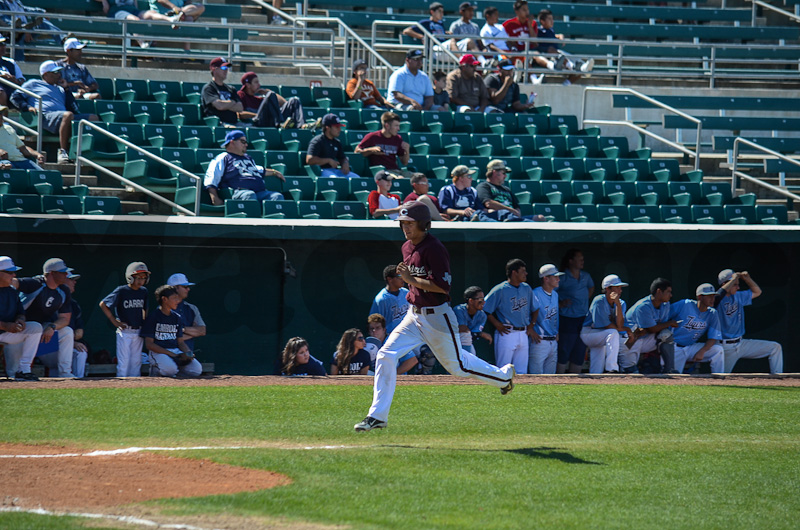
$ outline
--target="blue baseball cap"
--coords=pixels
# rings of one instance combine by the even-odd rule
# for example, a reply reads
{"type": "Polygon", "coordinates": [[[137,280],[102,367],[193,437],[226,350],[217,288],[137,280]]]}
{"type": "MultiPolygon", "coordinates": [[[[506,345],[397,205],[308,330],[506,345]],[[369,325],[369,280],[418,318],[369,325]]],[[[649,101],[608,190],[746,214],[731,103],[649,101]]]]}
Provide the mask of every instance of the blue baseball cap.
{"type": "Polygon", "coordinates": [[[224,141],[220,146],[225,147],[231,142],[239,139],[245,137],[245,133],[239,130],[234,130],[227,133],[225,137],[224,141]]]}

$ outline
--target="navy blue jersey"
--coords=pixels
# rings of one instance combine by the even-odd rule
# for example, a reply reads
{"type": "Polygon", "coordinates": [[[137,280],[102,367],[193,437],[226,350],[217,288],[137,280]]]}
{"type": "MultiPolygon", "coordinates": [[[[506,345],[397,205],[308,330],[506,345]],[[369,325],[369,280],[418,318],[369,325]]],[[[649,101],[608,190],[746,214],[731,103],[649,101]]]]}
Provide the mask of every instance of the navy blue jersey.
{"type": "MultiPolygon", "coordinates": [[[[177,307],[176,312],[181,316],[181,323],[184,328],[189,327],[197,327],[206,325],[201,316],[199,311],[196,306],[187,302],[184,300],[177,307]]],[[[194,338],[186,338],[185,343],[189,349],[194,350],[194,338]]]]}
{"type": "MultiPolygon", "coordinates": [[[[339,372],[340,375],[357,375],[365,366],[369,368],[371,359],[369,354],[366,350],[361,349],[351,358],[348,366],[340,369],[339,372]]],[[[338,366],[337,357],[338,352],[334,352],[332,360],[332,364],[338,366]]]]}
{"type": "Polygon", "coordinates": [[[17,290],[10,286],[6,287],[0,289],[0,322],[14,322],[19,315],[23,315],[25,313],[17,290]]]}
{"type": "Polygon", "coordinates": [[[172,310],[169,315],[166,315],[159,309],[149,314],[143,324],[139,334],[142,337],[148,337],[153,338],[156,344],[166,349],[173,349],[178,348],[178,344],[177,339],[183,337],[183,328],[180,316],[172,310]]]}
{"type": "Polygon", "coordinates": [[[35,276],[37,277],[19,279],[19,297],[24,307],[27,320],[42,323],[56,322],[59,314],[71,313],[71,296],[68,288],[62,285],[54,289],[49,288],[45,282],[44,276],[35,276]]]}
{"type": "Polygon", "coordinates": [[[147,290],[144,286],[136,290],[133,289],[128,285],[117,286],[114,291],[105,297],[102,301],[120,321],[132,328],[141,328],[144,320],[144,313],[147,309],[147,290]]]}
{"type": "Polygon", "coordinates": [[[71,328],[74,330],[83,329],[84,325],[82,318],[82,310],[78,303],[73,299],[71,301],[71,316],[69,326],[71,328]]]}
{"type": "Polygon", "coordinates": [[[323,363],[312,356],[309,356],[309,363],[294,366],[289,373],[282,373],[282,375],[297,376],[308,375],[323,376],[328,375],[323,365],[323,363]]]}

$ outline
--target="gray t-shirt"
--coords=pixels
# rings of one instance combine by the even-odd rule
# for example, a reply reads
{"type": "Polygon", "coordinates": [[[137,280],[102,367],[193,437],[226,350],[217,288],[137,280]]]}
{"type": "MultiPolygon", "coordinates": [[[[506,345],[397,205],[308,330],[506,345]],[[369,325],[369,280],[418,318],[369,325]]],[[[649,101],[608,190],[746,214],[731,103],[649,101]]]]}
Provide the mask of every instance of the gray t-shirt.
{"type": "Polygon", "coordinates": [[[473,22],[465,22],[460,18],[453,22],[448,30],[455,36],[479,36],[480,31],[478,25],[473,22]]]}
{"type": "MultiPolygon", "coordinates": [[[[515,101],[520,101],[520,91],[518,83],[513,83],[506,92],[505,97],[499,102],[493,105],[501,110],[507,111],[511,111],[511,107],[515,101]]],[[[499,90],[503,86],[503,81],[497,73],[492,73],[486,77],[484,82],[490,92],[499,90]]]]}

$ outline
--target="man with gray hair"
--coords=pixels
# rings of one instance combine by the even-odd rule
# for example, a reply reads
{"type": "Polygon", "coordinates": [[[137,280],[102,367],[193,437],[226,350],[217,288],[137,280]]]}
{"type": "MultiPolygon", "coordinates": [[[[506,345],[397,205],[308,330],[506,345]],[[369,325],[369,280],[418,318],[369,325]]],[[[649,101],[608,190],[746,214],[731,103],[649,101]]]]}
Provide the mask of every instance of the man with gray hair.
{"type": "Polygon", "coordinates": [[[194,350],[194,338],[206,336],[206,325],[197,306],[186,301],[191,288],[195,283],[190,282],[184,273],[175,273],[170,276],[167,281],[167,285],[174,287],[181,299],[182,300],[175,311],[180,315],[180,319],[183,326],[183,335],[185,344],[192,350],[194,350]]]}

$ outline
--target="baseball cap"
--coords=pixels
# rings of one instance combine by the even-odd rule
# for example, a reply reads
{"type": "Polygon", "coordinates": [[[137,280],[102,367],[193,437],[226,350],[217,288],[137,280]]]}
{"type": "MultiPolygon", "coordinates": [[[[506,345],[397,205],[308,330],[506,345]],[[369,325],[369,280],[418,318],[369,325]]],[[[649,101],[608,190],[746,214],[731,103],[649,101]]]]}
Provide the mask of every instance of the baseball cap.
{"type": "Polygon", "coordinates": [[[465,165],[456,165],[451,172],[451,176],[456,176],[458,177],[466,175],[471,175],[476,173],[476,171],[471,169],[465,165]]]}
{"type": "Polygon", "coordinates": [[[504,59],[500,61],[499,61],[497,65],[498,69],[509,70],[513,70],[515,67],[514,63],[510,62],[512,61],[508,59],[504,59]]]}
{"type": "Polygon", "coordinates": [[[21,267],[16,266],[13,261],[9,256],[0,256],[0,271],[13,272],[21,270],[21,267]]]}
{"type": "Polygon", "coordinates": [[[444,8],[443,4],[439,2],[434,2],[429,5],[429,10],[435,10],[440,8],[444,8]]]}
{"type": "Polygon", "coordinates": [[[8,110],[9,110],[7,106],[3,105],[0,105],[0,113],[2,113],[8,110]]]}
{"type": "Polygon", "coordinates": [[[8,39],[4,36],[0,35],[0,44],[4,44],[8,42],[8,39]]]}
{"type": "Polygon", "coordinates": [[[45,73],[54,72],[60,72],[64,67],[58,65],[55,61],[49,60],[42,63],[39,68],[40,75],[44,75],[45,73]]]}
{"type": "Polygon", "coordinates": [[[387,171],[381,170],[376,173],[374,178],[375,182],[377,182],[381,180],[391,180],[395,178],[395,176],[387,171]]]}
{"type": "Polygon", "coordinates": [[[413,50],[409,50],[406,54],[406,59],[409,59],[424,58],[424,55],[422,51],[418,49],[411,49],[413,50]]]}
{"type": "Polygon", "coordinates": [[[718,274],[718,281],[719,285],[722,285],[730,281],[734,273],[735,272],[731,269],[725,269],[718,274]]]}
{"type": "Polygon", "coordinates": [[[210,68],[216,67],[226,69],[231,66],[231,63],[227,61],[223,58],[222,57],[218,57],[216,58],[211,60],[209,64],[210,68]]]}
{"type": "Polygon", "coordinates": [[[334,114],[330,113],[323,116],[322,121],[322,127],[333,126],[344,126],[344,125],[338,116],[334,114]]]}
{"type": "Polygon", "coordinates": [[[175,273],[170,276],[167,280],[167,285],[174,286],[193,286],[196,284],[189,281],[185,274],[181,273],[175,273]]]}
{"type": "Polygon", "coordinates": [[[354,71],[359,67],[363,65],[367,65],[366,61],[363,59],[358,59],[353,62],[352,68],[354,71]]]}
{"type": "Polygon", "coordinates": [[[462,11],[466,9],[475,9],[475,5],[469,2],[462,2],[459,6],[459,11],[462,11]]]}
{"type": "Polygon", "coordinates": [[[76,270],[69,268],[67,272],[67,278],[70,279],[78,279],[82,276],[78,273],[74,271],[76,270]]]}
{"type": "Polygon", "coordinates": [[[65,52],[71,49],[82,49],[88,45],[81,42],[76,38],[73,37],[66,40],[63,46],[65,52]]]}
{"type": "Polygon", "coordinates": [[[539,277],[542,278],[549,276],[561,276],[565,274],[559,271],[555,265],[551,264],[547,264],[540,267],[539,272],[539,277]]]}
{"type": "Polygon", "coordinates": [[[239,139],[245,137],[245,133],[239,130],[234,130],[227,133],[225,137],[224,142],[220,145],[223,147],[227,146],[231,142],[239,139]]]}
{"type": "Polygon", "coordinates": [[[624,287],[629,285],[628,283],[622,282],[618,275],[612,274],[605,277],[602,281],[602,288],[605,289],[609,287],[624,287]]]}
{"type": "Polygon", "coordinates": [[[499,171],[510,172],[510,168],[508,168],[503,160],[496,159],[491,161],[487,165],[487,171],[495,171],[495,170],[499,171]]]}
{"type": "Polygon", "coordinates": [[[68,272],[69,268],[61,258],[49,258],[44,264],[43,269],[43,273],[56,272],[68,272]]]}
{"type": "Polygon", "coordinates": [[[242,75],[241,80],[240,80],[243,85],[250,82],[254,78],[258,76],[255,72],[249,71],[242,75]]]}
{"type": "Polygon", "coordinates": [[[705,283],[698,286],[696,290],[696,296],[707,295],[715,295],[716,291],[713,286],[709,283],[705,283]]]}
{"type": "Polygon", "coordinates": [[[475,57],[474,55],[470,54],[464,54],[459,61],[459,65],[473,65],[471,66],[479,65],[480,63],[475,57]]]}
{"type": "Polygon", "coordinates": [[[418,201],[411,201],[406,204],[404,208],[400,210],[398,220],[403,221],[431,221],[431,216],[429,208],[424,204],[418,201]]]}

